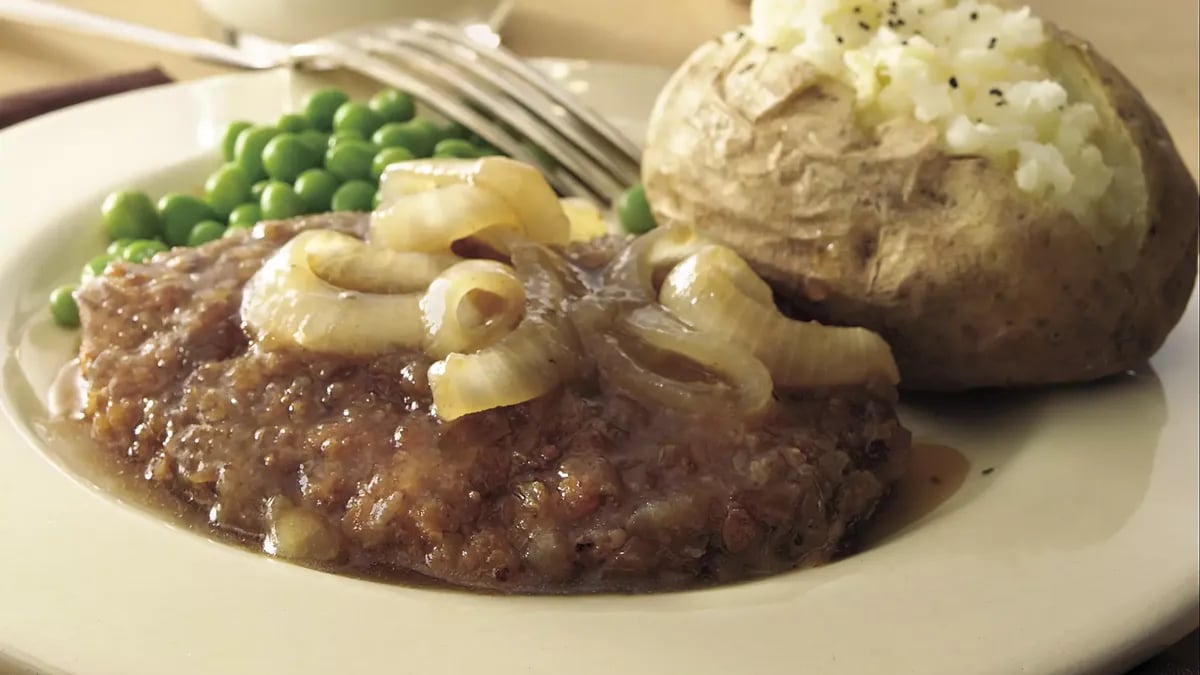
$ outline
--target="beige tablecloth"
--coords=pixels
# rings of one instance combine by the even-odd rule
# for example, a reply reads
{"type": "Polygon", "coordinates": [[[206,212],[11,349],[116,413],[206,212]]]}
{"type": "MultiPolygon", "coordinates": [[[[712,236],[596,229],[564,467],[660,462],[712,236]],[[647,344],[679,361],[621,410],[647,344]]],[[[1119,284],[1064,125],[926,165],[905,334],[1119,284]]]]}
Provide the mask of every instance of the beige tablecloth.
{"type": "MultiPolygon", "coordinates": [[[[746,20],[746,4],[730,0],[519,0],[503,35],[508,46],[527,56],[560,56],[677,65],[696,44],[746,20]]],[[[1199,12],[1197,0],[1027,0],[1042,15],[1090,39],[1136,83],[1166,121],[1193,174],[1197,175],[1200,141],[1198,30],[1199,12]]],[[[220,73],[225,70],[142,47],[0,22],[0,94],[159,64],[176,79],[192,79],[220,73]]],[[[186,34],[203,35],[206,23],[191,0],[63,0],[68,4],[186,34]]],[[[1171,650],[1173,656],[1195,664],[1198,642],[1196,632],[1171,650]]]]}
{"type": "MultiPolygon", "coordinates": [[[[503,34],[509,46],[529,56],[561,56],[618,60],[674,66],[699,42],[745,20],[746,4],[732,0],[516,0],[516,8],[503,34]]],[[[1198,78],[1197,43],[1198,4],[1196,0],[1027,0],[1039,13],[1089,38],[1136,82],[1164,117],[1194,174],[1200,152],[1197,105],[1198,78]]],[[[0,22],[0,93],[159,63],[176,78],[187,79],[218,73],[221,69],[147,49],[0,22]]],[[[72,5],[182,33],[201,34],[205,27],[200,13],[191,0],[61,0],[72,5]]]]}

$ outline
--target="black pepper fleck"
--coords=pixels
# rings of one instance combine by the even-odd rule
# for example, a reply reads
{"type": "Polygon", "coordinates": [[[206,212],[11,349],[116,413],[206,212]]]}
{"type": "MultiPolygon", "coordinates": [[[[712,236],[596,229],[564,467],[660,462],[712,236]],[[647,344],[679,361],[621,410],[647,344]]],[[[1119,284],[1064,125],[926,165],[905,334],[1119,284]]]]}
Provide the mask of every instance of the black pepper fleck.
{"type": "Polygon", "coordinates": [[[840,36],[836,36],[836,40],[838,44],[842,44],[844,43],[844,39],[840,36]]]}
{"type": "Polygon", "coordinates": [[[997,38],[995,37],[991,37],[988,44],[988,49],[994,49],[997,43],[997,38]]]}
{"type": "Polygon", "coordinates": [[[996,101],[995,106],[996,107],[1002,107],[1008,104],[1007,103],[1004,99],[996,101]]]}
{"type": "Polygon", "coordinates": [[[958,89],[958,82],[956,78],[957,77],[950,77],[948,81],[950,87],[954,89],[958,89]]]}
{"type": "Polygon", "coordinates": [[[989,467],[984,469],[981,473],[983,474],[981,475],[989,475],[994,472],[995,468],[989,467]]]}
{"type": "Polygon", "coordinates": [[[857,6],[853,8],[853,13],[858,14],[862,13],[861,12],[861,6],[857,6]]]}
{"type": "Polygon", "coordinates": [[[1003,95],[1003,92],[998,88],[991,88],[988,93],[993,96],[999,97],[1003,95]]]}
{"type": "Polygon", "coordinates": [[[979,16],[978,12],[974,11],[969,14],[971,22],[972,21],[977,21],[979,16]]]}
{"type": "Polygon", "coordinates": [[[870,27],[867,23],[863,21],[858,21],[858,25],[861,29],[865,31],[869,31],[870,27]]]}

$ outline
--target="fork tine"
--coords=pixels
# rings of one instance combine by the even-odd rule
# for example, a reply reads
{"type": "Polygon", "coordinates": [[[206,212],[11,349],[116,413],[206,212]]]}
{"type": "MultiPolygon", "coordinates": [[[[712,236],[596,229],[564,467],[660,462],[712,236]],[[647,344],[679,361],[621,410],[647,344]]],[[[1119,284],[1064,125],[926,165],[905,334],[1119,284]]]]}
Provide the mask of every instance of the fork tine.
{"type": "Polygon", "coordinates": [[[585,121],[573,116],[539,90],[519,78],[507,77],[476,53],[453,42],[447,41],[406,26],[390,25],[378,29],[390,41],[411,46],[430,53],[434,58],[448,63],[474,77],[484,80],[498,92],[519,105],[590,155],[596,163],[600,164],[625,187],[640,181],[640,170],[638,164],[619,149],[614,149],[597,130],[588,128],[585,121]]]}
{"type": "Polygon", "coordinates": [[[612,201],[629,186],[606,172],[604,168],[573,145],[554,134],[554,131],[528,113],[520,106],[507,103],[503,95],[486,92],[458,71],[426,53],[410,46],[367,35],[355,35],[355,45],[377,55],[386,55],[418,68],[459,93],[466,99],[487,108],[490,113],[548,152],[566,169],[602,195],[604,202],[612,201]]]}
{"type": "MultiPolygon", "coordinates": [[[[330,38],[304,45],[318,57],[334,59],[341,66],[393,86],[406,90],[448,119],[462,123],[488,142],[517,159],[538,166],[537,158],[517,140],[495,123],[459,101],[384,59],[379,58],[330,38]]],[[[588,186],[567,172],[547,172],[547,177],[553,187],[565,195],[586,197],[602,201],[609,197],[588,186]]],[[[306,57],[303,50],[294,50],[292,57],[302,63],[306,57]]]]}
{"type": "Polygon", "coordinates": [[[529,65],[503,47],[486,45],[470,38],[463,31],[446,24],[419,19],[412,24],[414,28],[471,50],[490,62],[515,74],[576,117],[582,120],[612,145],[623,153],[633,164],[640,165],[642,152],[636,144],[597,113],[579,102],[539,71],[529,65]]]}

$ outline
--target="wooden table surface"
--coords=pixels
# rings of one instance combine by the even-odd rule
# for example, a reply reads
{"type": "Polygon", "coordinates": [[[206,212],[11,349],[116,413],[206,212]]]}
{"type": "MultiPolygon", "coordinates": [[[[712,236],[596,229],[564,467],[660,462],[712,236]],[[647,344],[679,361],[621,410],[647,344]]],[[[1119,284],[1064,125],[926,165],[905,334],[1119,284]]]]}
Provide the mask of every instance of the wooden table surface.
{"type": "MultiPolygon", "coordinates": [[[[746,20],[746,5],[732,0],[516,0],[516,7],[503,33],[506,44],[527,56],[558,56],[613,60],[675,66],[696,44],[746,20]]],[[[1198,30],[1200,4],[1196,0],[1027,0],[1038,13],[1091,40],[1136,83],[1166,121],[1194,176],[1200,149],[1198,30]]],[[[0,94],[157,64],[177,79],[198,78],[227,71],[181,57],[101,39],[32,28],[0,21],[0,94]]],[[[203,17],[191,0],[63,0],[67,4],[181,33],[200,35],[206,30],[203,17]]],[[[1195,633],[1173,651],[1194,661],[1197,641],[1195,633]]]]}

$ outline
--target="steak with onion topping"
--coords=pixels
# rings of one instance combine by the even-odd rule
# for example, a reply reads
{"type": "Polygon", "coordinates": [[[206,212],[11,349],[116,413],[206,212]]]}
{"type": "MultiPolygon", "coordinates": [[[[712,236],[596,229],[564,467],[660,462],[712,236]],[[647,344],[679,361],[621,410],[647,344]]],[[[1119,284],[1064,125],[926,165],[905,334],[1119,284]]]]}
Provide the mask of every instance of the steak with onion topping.
{"type": "MultiPolygon", "coordinates": [[[[79,293],[83,327],[81,366],[87,389],[84,420],[101,451],[123,457],[153,486],[190,502],[216,527],[263,545],[269,552],[342,571],[377,575],[411,570],[452,584],[503,591],[542,593],[657,590],[747,578],[823,563],[840,554],[905,468],[910,436],[895,419],[893,388],[884,385],[782,393],[765,417],[748,422],[718,408],[701,415],[645,406],[585,376],[533,401],[444,422],[433,415],[425,373],[431,361],[423,354],[393,353],[369,358],[262,350],[247,338],[238,315],[242,287],[267,258],[301,229],[319,226],[362,235],[366,216],[327,215],[259,225],[254,236],[234,235],[198,248],[173,250],[141,265],[116,263],[79,293]]],[[[569,251],[579,269],[602,265],[612,256],[616,243],[604,240],[569,251]]]]}

